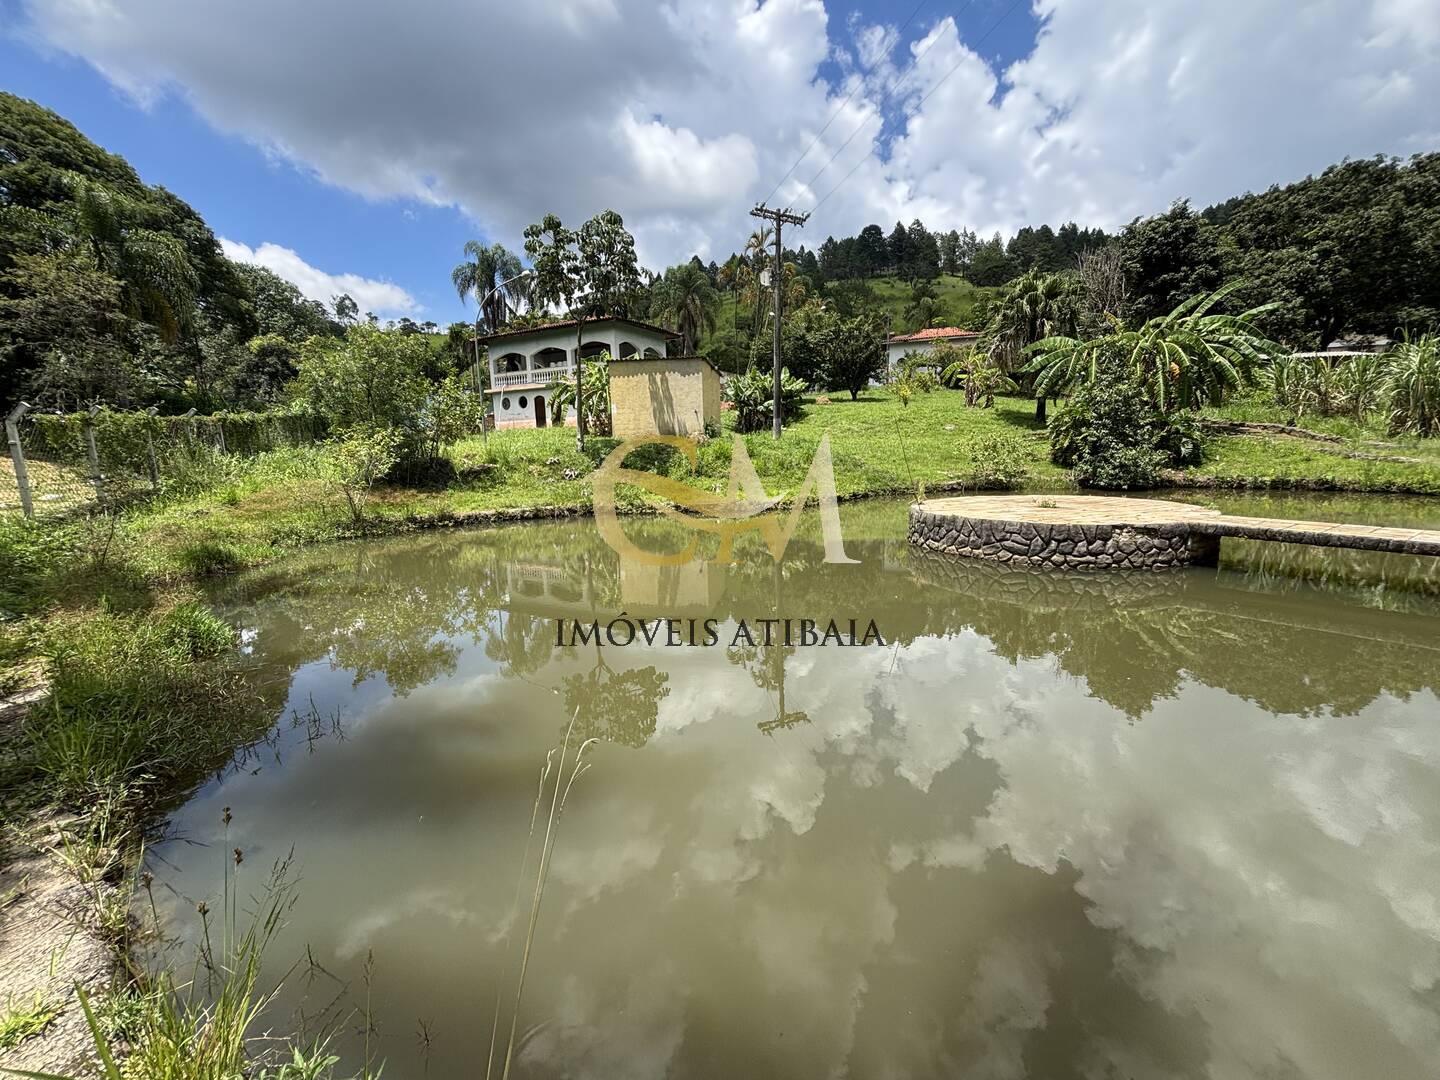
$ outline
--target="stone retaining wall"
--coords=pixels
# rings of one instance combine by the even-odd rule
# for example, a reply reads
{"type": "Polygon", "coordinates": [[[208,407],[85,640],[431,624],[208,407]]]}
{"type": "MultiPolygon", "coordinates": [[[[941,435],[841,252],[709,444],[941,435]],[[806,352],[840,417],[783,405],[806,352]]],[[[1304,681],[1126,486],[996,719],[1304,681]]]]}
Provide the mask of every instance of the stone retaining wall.
{"type": "Polygon", "coordinates": [[[1220,539],[1181,524],[1149,526],[1047,523],[971,518],[953,514],[931,513],[911,506],[908,538],[911,544],[939,553],[989,559],[1004,563],[1083,570],[1116,569],[1161,569],[1189,565],[1216,566],[1220,539]]]}

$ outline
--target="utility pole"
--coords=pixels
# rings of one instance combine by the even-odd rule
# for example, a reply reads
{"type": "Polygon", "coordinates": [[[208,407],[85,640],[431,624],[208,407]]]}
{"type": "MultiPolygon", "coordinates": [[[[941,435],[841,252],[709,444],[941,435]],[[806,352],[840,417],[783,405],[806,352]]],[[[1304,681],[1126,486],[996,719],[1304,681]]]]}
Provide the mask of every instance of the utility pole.
{"type": "Polygon", "coordinates": [[[774,312],[772,378],[772,398],[773,438],[778,441],[781,437],[782,418],[781,407],[781,366],[780,361],[781,343],[783,265],[782,224],[787,223],[800,227],[807,221],[809,214],[796,214],[787,209],[768,209],[763,202],[750,211],[751,216],[773,222],[774,227],[775,255],[771,271],[774,294],[774,312]]]}

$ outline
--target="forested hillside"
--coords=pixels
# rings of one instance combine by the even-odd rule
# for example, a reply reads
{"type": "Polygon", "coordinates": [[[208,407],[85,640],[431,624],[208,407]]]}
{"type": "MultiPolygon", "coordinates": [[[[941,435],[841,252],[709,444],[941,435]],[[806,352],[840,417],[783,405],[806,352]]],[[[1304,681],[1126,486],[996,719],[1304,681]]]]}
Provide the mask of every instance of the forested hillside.
{"type": "Polygon", "coordinates": [[[174,408],[210,409],[261,404],[273,399],[282,382],[293,375],[294,346],[311,335],[338,332],[339,327],[322,305],[305,299],[294,286],[266,270],[225,259],[211,230],[193,209],[165,188],[146,185],[123,158],[99,148],[62,117],[29,101],[0,92],[0,402],[7,405],[23,395],[39,405],[73,408],[93,400],[122,406],[158,403],[174,408]]]}
{"type": "MultiPolygon", "coordinates": [[[[931,230],[922,222],[867,225],[856,234],[787,250],[782,272],[788,312],[821,302],[809,319],[868,317],[892,332],[948,323],[986,331],[997,291],[1025,275],[1072,275],[1084,254],[1105,252],[1117,278],[1115,315],[1132,324],[1170,311],[1186,299],[1238,280],[1245,283],[1225,301],[1234,311],[1273,302],[1261,320],[1266,333],[1295,348],[1320,348],[1345,335],[1396,336],[1434,326],[1440,314],[1440,153],[1403,161],[1381,158],[1341,163],[1300,182],[1240,196],[1198,212],[1183,200],[1159,215],[1135,220],[1117,234],[1077,224],[1024,226],[1012,236],[981,239],[970,229],[931,230]]],[[[227,260],[201,215],[163,187],[147,185],[123,158],[98,147],[62,117],[30,101],[0,93],[0,405],[25,397],[35,405],[69,410],[96,400],[123,407],[157,404],[167,411],[257,408],[276,402],[295,373],[300,344],[313,335],[337,335],[361,316],[350,297],[335,297],[328,309],[268,270],[227,260]]],[[[769,289],[759,283],[770,258],[769,232],[761,230],[722,264],[695,259],[650,277],[635,310],[683,330],[688,344],[730,370],[742,370],[768,341],[769,289]]],[[[466,325],[429,339],[451,370],[473,356],[466,325]]],[[[400,333],[423,329],[402,319],[400,333]]]]}
{"type": "MultiPolygon", "coordinates": [[[[1431,153],[1403,161],[1384,157],[1340,163],[1302,181],[1236,197],[1198,212],[1183,199],[1162,214],[1134,220],[1116,235],[1076,224],[1025,226],[1007,240],[998,234],[985,241],[969,230],[932,231],[920,220],[885,231],[879,224],[866,225],[856,236],[826,238],[815,252],[802,245],[785,253],[812,296],[820,292],[845,305],[878,305],[897,329],[913,329],[942,318],[981,330],[985,316],[984,294],[957,293],[957,278],[979,287],[1005,286],[1027,272],[1052,273],[1076,270],[1078,256],[1114,245],[1121,257],[1127,296],[1121,315],[1134,322],[1172,311],[1182,301],[1239,278],[1247,283],[1230,298],[1235,310],[1273,301],[1278,306],[1264,317],[1268,332],[1296,347],[1320,348],[1345,335],[1393,336],[1434,325],[1440,313],[1440,154],[1431,153]]],[[[760,234],[754,235],[744,251],[708,268],[716,282],[745,280],[742,264],[756,261],[760,234]]]]}

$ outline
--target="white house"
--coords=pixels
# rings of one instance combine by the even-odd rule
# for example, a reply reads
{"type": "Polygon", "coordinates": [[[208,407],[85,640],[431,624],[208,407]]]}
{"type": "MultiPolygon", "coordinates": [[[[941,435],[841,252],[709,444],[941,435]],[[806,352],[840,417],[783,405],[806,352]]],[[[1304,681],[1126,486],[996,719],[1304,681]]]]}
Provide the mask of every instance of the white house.
{"type": "Polygon", "coordinates": [[[891,335],[887,340],[887,369],[892,372],[904,356],[914,353],[927,353],[937,343],[942,341],[961,346],[971,345],[980,337],[979,333],[952,327],[925,328],[910,334],[891,335]]]}
{"type": "MultiPolygon", "coordinates": [[[[597,318],[584,320],[577,351],[577,332],[582,324],[577,320],[567,320],[536,328],[497,333],[480,339],[488,348],[489,396],[496,427],[544,427],[550,424],[549,401],[557,384],[574,381],[577,356],[588,360],[607,351],[614,358],[640,357],[664,358],[668,342],[680,335],[653,325],[622,318],[597,318]]],[[[565,423],[572,426],[576,421],[573,407],[566,411],[565,423]]]]}

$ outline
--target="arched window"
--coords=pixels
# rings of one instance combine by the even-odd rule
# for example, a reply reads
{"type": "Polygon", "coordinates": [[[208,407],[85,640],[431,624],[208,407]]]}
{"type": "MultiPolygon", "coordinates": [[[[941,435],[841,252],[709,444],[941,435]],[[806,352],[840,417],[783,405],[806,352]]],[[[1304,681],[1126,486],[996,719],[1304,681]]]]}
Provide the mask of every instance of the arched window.
{"type": "Polygon", "coordinates": [[[638,350],[634,344],[628,341],[621,341],[618,346],[618,358],[622,359],[635,356],[638,350]]]}

